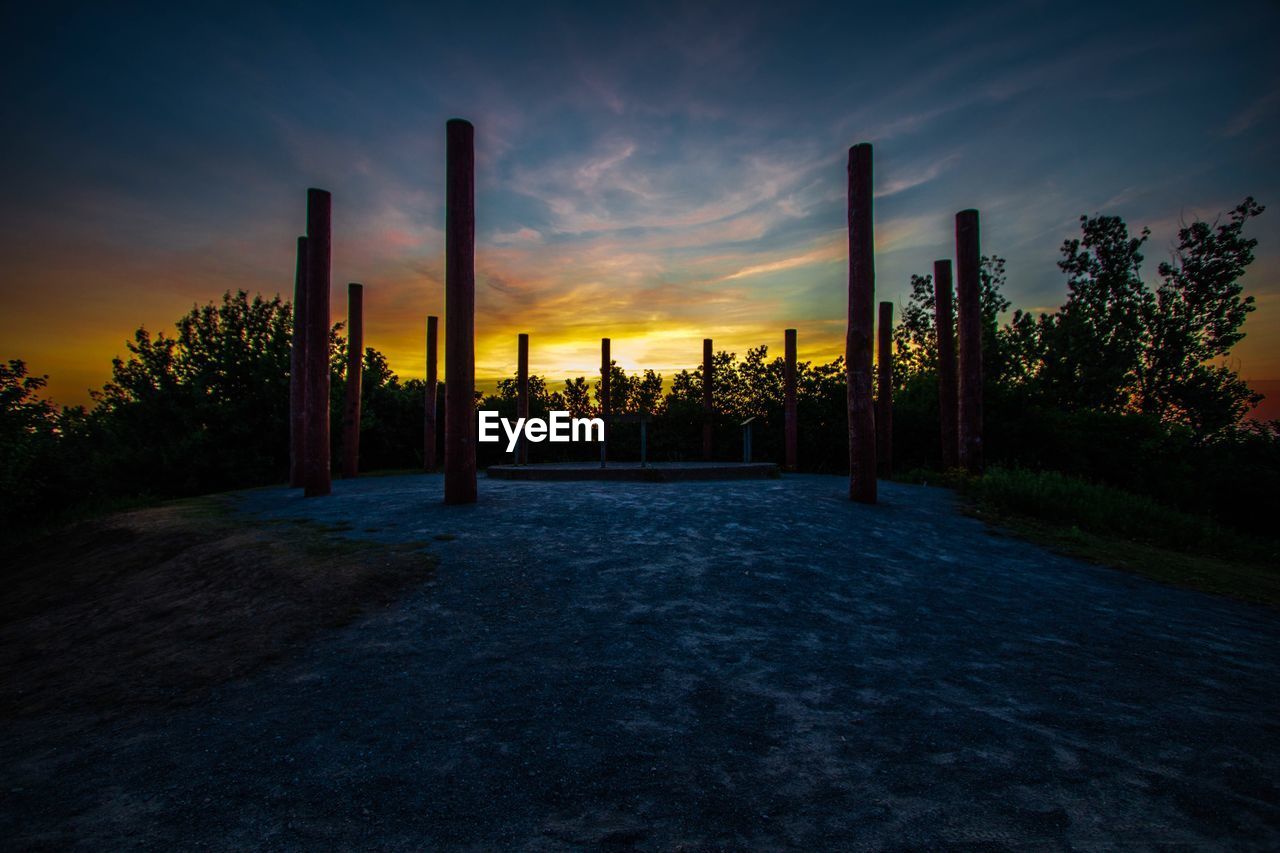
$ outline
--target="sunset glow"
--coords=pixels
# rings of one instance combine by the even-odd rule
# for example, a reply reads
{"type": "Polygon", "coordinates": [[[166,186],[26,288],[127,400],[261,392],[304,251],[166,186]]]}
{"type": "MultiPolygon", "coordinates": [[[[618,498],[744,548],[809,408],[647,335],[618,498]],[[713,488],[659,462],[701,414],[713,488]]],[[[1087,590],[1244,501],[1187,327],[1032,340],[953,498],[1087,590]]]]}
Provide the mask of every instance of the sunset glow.
{"type": "MultiPolygon", "coordinates": [[[[516,333],[530,332],[532,370],[553,380],[598,372],[600,337],[609,336],[621,367],[670,373],[696,365],[703,337],[736,354],[761,343],[780,353],[784,327],[798,328],[801,360],[828,361],[843,352],[845,287],[844,156],[854,141],[876,144],[878,298],[902,301],[911,277],[952,253],[952,214],[963,207],[983,210],[983,251],[1008,258],[1008,297],[1021,309],[1054,308],[1066,297],[1057,252],[1083,213],[1116,213],[1153,231],[1144,273],[1151,282],[1180,221],[1217,214],[1249,194],[1280,205],[1280,182],[1273,164],[1280,80],[1235,73],[1266,30],[1243,13],[1226,22],[1189,6],[1171,30],[1157,17],[1108,9],[1108,29],[1098,29],[1098,10],[1049,15],[1035,5],[978,15],[946,10],[834,14],[827,9],[649,7],[587,16],[525,9],[501,15],[372,12],[357,19],[320,16],[306,39],[290,29],[288,12],[239,12],[198,24],[166,13],[127,21],[104,9],[65,23],[59,52],[38,52],[21,40],[49,22],[15,22],[6,61],[6,95],[29,120],[5,137],[0,334],[5,358],[24,358],[61,403],[85,402],[134,328],[167,329],[188,309],[236,288],[291,297],[294,237],[304,229],[304,189],[324,186],[334,198],[333,320],[343,320],[346,282],[365,283],[366,344],[381,350],[404,379],[424,374],[423,318],[442,313],[444,122],[456,114],[475,123],[477,151],[477,376],[483,386],[514,371],[516,333]],[[1171,38],[1182,61],[1166,59],[1171,38]]],[[[1246,379],[1280,378],[1280,216],[1271,211],[1257,222],[1258,260],[1244,281],[1259,305],[1234,356],[1246,379]]]]}

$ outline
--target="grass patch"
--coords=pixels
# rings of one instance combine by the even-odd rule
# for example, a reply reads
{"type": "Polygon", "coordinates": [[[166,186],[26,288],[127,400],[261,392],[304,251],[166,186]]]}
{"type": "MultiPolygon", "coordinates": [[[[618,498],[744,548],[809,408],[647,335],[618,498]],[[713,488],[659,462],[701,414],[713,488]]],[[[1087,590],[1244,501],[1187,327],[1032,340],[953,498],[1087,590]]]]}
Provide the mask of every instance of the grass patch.
{"type": "Polygon", "coordinates": [[[343,525],[277,524],[248,520],[232,513],[233,497],[218,496],[178,501],[84,521],[15,549],[0,592],[0,718],[13,719],[59,712],[94,720],[201,698],[212,686],[250,674],[303,648],[318,635],[396,600],[405,590],[433,576],[435,561],[418,543],[390,545],[342,537],[343,525]]]}
{"type": "MultiPolygon", "coordinates": [[[[1137,573],[1161,581],[1280,607],[1280,549],[1276,542],[1254,539],[1225,528],[1206,518],[1172,509],[1150,498],[1051,472],[993,468],[980,477],[966,477],[955,472],[938,476],[938,484],[958,487],[970,512],[980,518],[1066,554],[1137,573]]],[[[920,472],[912,472],[909,479],[924,480],[920,472]]]]}

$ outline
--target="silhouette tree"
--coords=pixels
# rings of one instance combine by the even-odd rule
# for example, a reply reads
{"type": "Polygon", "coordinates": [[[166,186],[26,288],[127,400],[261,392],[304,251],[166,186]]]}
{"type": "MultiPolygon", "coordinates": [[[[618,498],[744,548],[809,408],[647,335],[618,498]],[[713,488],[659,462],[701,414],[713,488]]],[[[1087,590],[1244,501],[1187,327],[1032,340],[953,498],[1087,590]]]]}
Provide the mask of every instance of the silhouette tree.
{"type": "MultiPolygon", "coordinates": [[[[177,323],[175,338],[138,329],[127,346],[130,357],[113,359],[112,379],[96,396],[95,419],[115,451],[103,460],[117,477],[143,491],[158,494],[182,494],[278,480],[283,476],[288,457],[287,417],[289,356],[292,317],[290,307],[277,297],[269,300],[242,292],[224,294],[221,303],[195,307],[177,323]]],[[[341,381],[341,361],[337,361],[336,380],[341,381]]]]}
{"type": "Polygon", "coordinates": [[[51,468],[51,457],[56,445],[59,423],[58,411],[54,405],[39,395],[47,384],[47,376],[31,376],[24,361],[15,359],[0,365],[0,517],[8,523],[30,519],[36,513],[44,510],[45,498],[49,497],[55,472],[51,468]]]}
{"type": "MultiPolygon", "coordinates": [[[[894,384],[897,389],[903,388],[919,374],[936,375],[938,359],[935,320],[935,302],[932,275],[913,275],[910,281],[911,293],[899,312],[900,318],[893,332],[895,351],[894,384]]],[[[980,304],[982,319],[984,382],[990,385],[1001,381],[1008,369],[1008,348],[1004,331],[999,324],[1000,315],[1007,311],[1011,304],[1002,292],[1006,282],[1005,259],[996,255],[980,257],[980,304]]],[[[958,322],[953,312],[953,324],[958,322]]]]}
{"type": "Polygon", "coordinates": [[[911,293],[899,312],[899,321],[893,331],[895,354],[894,384],[896,389],[904,387],[910,379],[919,374],[934,374],[937,370],[938,357],[935,315],[935,301],[932,275],[913,275],[910,280],[911,293]]]}
{"type": "Polygon", "coordinates": [[[565,388],[563,393],[564,409],[574,417],[590,417],[597,413],[591,402],[591,389],[584,377],[578,377],[565,381],[565,388]]]}
{"type": "Polygon", "coordinates": [[[1213,359],[1223,357],[1245,336],[1241,329],[1247,315],[1255,309],[1253,296],[1242,297],[1241,277],[1252,260],[1257,240],[1243,237],[1246,222],[1264,211],[1250,196],[1230,212],[1226,223],[1196,221],[1180,229],[1173,260],[1158,266],[1162,281],[1147,309],[1149,343],[1139,363],[1140,408],[1166,421],[1185,424],[1200,434],[1212,433],[1238,421],[1262,397],[1248,388],[1235,372],[1222,365],[1207,364],[1213,359]]]}
{"type": "Polygon", "coordinates": [[[1143,258],[1140,249],[1150,235],[1145,227],[1137,237],[1131,237],[1124,221],[1118,216],[1081,217],[1082,237],[1064,241],[1059,266],[1068,276],[1069,299],[1058,313],[1041,317],[1039,332],[1043,355],[1040,378],[1044,392],[1059,405],[1069,408],[1115,411],[1125,409],[1136,386],[1139,358],[1148,341],[1143,319],[1149,308],[1150,295],[1139,274],[1143,258]]]}

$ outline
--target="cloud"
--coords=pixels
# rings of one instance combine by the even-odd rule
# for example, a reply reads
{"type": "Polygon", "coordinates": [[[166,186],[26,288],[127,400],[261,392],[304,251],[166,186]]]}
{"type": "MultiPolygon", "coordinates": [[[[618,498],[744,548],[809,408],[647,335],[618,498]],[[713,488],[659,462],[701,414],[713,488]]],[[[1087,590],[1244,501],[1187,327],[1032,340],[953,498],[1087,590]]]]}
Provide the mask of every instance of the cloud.
{"type": "Polygon", "coordinates": [[[813,264],[830,262],[846,255],[848,247],[837,240],[805,253],[749,266],[724,276],[721,280],[728,281],[768,273],[783,271],[813,264]]]}
{"type": "Polygon", "coordinates": [[[903,170],[893,173],[876,188],[875,194],[877,198],[889,197],[926,184],[935,179],[958,159],[958,155],[952,154],[941,158],[933,160],[910,170],[903,170]]]}
{"type": "Polygon", "coordinates": [[[520,244],[525,245],[542,243],[544,238],[540,232],[525,225],[513,231],[505,232],[498,232],[489,237],[489,242],[500,245],[520,244]]]}
{"type": "Polygon", "coordinates": [[[1266,120],[1275,118],[1280,111],[1280,89],[1275,89],[1252,102],[1249,106],[1233,115],[1222,130],[1222,135],[1229,138],[1241,135],[1266,120]]]}

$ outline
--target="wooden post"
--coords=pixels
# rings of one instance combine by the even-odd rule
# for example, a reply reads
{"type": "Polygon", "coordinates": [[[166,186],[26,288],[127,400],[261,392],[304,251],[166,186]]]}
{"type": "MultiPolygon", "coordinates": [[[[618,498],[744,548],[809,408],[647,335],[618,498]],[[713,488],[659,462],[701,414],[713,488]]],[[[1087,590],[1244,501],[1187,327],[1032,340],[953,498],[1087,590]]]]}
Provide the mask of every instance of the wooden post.
{"type": "Polygon", "coordinates": [[[444,503],[449,504],[474,503],[477,498],[475,429],[474,374],[474,127],[466,120],[452,119],[447,122],[446,250],[446,342],[446,397],[445,404],[444,503]]]}
{"type": "Polygon", "coordinates": [[[934,262],[935,318],[938,352],[938,392],[940,412],[940,431],[943,469],[951,469],[958,467],[958,407],[955,332],[952,292],[952,265],[950,260],[944,259],[934,262]]]}
{"type": "MultiPolygon", "coordinates": [[[[529,392],[528,355],[529,335],[521,332],[518,336],[518,371],[517,402],[517,417],[527,420],[529,416],[529,392]]],[[[528,465],[528,442],[524,440],[523,433],[518,443],[517,454],[517,464],[528,465]]]]}
{"type": "Polygon", "coordinates": [[[292,338],[290,358],[290,462],[289,485],[294,488],[303,487],[306,454],[305,425],[306,374],[307,289],[306,268],[307,237],[299,236],[297,242],[292,338]]]}
{"type": "Polygon", "coordinates": [[[849,493],[852,500],[864,503],[875,503],[877,498],[875,416],[872,395],[872,346],[874,303],[874,266],[872,168],[872,146],[867,142],[850,147],[848,158],[848,197],[847,212],[849,241],[848,320],[846,341],[847,403],[849,422],[849,493]]]}
{"type": "Polygon", "coordinates": [[[888,480],[892,474],[892,409],[893,359],[892,348],[893,306],[892,302],[881,301],[879,305],[877,336],[878,349],[877,358],[877,402],[875,415],[877,432],[877,459],[878,475],[888,480]]]}
{"type": "Polygon", "coordinates": [[[329,360],[330,312],[331,196],[328,191],[309,188],[307,218],[307,318],[305,426],[307,448],[304,473],[304,488],[306,497],[325,496],[331,493],[330,436],[330,383],[329,360]]]}
{"type": "Polygon", "coordinates": [[[959,349],[958,462],[971,473],[981,473],[983,465],[982,427],[983,423],[982,364],[979,213],[969,208],[956,214],[957,307],[958,311],[959,349]]]}
{"type": "Polygon", "coordinates": [[[784,403],[785,468],[789,471],[794,471],[797,467],[798,424],[796,387],[797,329],[786,329],[785,334],[784,403]]]}
{"type": "Polygon", "coordinates": [[[438,373],[438,317],[429,315],[427,319],[426,332],[426,377],[424,401],[424,469],[429,472],[435,470],[437,463],[436,453],[437,447],[438,373]]]}
{"type": "Polygon", "coordinates": [[[601,444],[601,467],[605,467],[607,460],[607,449],[610,436],[611,418],[611,342],[609,338],[602,338],[601,348],[601,391],[600,395],[601,409],[601,417],[604,423],[604,439],[601,444]]]}
{"type": "Polygon", "coordinates": [[[713,339],[703,339],[703,405],[704,413],[703,436],[703,460],[708,461],[713,460],[714,450],[714,413],[713,390],[714,371],[713,362],[713,339]]]}
{"type": "Polygon", "coordinates": [[[348,333],[343,438],[343,477],[349,479],[357,477],[359,470],[359,452],[363,355],[364,351],[362,325],[362,285],[358,283],[348,283],[348,333]]]}

